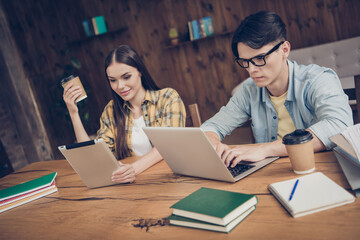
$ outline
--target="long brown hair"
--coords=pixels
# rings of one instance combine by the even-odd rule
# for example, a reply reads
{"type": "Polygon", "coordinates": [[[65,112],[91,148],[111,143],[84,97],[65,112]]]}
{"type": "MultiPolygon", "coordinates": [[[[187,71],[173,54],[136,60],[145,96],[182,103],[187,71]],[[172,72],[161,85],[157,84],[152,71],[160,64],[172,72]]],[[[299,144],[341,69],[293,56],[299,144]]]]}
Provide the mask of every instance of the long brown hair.
{"type": "MultiPolygon", "coordinates": [[[[141,74],[141,82],[143,87],[147,90],[158,90],[159,88],[154,81],[143,63],[140,57],[132,47],[126,45],[122,45],[117,48],[111,51],[108,55],[105,60],[105,73],[110,87],[110,82],[106,71],[109,66],[114,62],[118,63],[122,63],[136,68],[141,74]]],[[[127,134],[126,129],[125,131],[126,118],[129,114],[129,110],[126,108],[124,108],[124,101],[111,87],[112,96],[114,103],[113,107],[114,113],[114,118],[116,126],[117,135],[115,141],[115,154],[118,159],[122,159],[130,156],[130,150],[127,144],[126,136],[127,134]]]]}

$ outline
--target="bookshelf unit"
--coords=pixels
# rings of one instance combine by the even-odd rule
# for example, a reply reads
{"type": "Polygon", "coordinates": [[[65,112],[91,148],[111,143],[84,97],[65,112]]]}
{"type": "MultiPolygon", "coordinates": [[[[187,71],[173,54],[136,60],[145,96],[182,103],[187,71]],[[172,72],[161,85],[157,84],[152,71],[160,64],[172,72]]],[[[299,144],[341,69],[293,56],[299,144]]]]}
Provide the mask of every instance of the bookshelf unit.
{"type": "Polygon", "coordinates": [[[180,41],[178,44],[174,45],[169,44],[169,43],[162,48],[167,49],[169,49],[192,43],[198,42],[207,39],[214,38],[223,36],[232,34],[235,31],[227,31],[229,32],[225,32],[216,34],[201,38],[194,40],[192,40],[180,41]]]}
{"type": "Polygon", "coordinates": [[[110,31],[107,32],[102,34],[90,36],[91,37],[84,37],[80,39],[71,41],[67,44],[72,45],[77,45],[86,42],[90,41],[96,38],[102,38],[102,37],[116,34],[120,34],[128,30],[128,27],[124,27],[116,30],[110,31]]]}

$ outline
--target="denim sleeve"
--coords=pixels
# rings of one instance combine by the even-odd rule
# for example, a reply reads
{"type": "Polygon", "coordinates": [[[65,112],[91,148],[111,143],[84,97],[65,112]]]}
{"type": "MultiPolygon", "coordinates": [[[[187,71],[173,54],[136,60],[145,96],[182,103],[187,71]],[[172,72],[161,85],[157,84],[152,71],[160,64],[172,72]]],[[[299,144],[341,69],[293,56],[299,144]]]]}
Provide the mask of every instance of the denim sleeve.
{"type": "Polygon", "coordinates": [[[250,97],[243,85],[240,88],[229,101],[226,106],[223,106],[218,113],[216,113],[213,117],[206,121],[201,125],[201,129],[206,132],[209,131],[217,133],[219,135],[221,142],[225,136],[230,134],[234,129],[240,126],[247,121],[250,117],[249,110],[249,105],[250,97]]]}
{"type": "Polygon", "coordinates": [[[339,80],[336,74],[330,70],[328,70],[322,74],[315,80],[310,83],[307,94],[307,102],[308,106],[312,106],[317,122],[308,128],[318,137],[328,150],[329,150],[335,146],[328,138],[343,131],[347,127],[353,125],[352,111],[348,102],[348,96],[344,93],[339,80]]]}

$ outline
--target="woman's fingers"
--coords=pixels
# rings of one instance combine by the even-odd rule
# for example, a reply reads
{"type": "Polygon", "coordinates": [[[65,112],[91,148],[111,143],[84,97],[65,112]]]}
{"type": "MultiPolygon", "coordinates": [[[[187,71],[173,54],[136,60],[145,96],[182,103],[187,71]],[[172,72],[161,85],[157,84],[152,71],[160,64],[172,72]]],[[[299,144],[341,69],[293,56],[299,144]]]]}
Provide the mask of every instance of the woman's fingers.
{"type": "Polygon", "coordinates": [[[135,181],[135,170],[132,165],[128,164],[123,164],[125,165],[121,165],[119,169],[114,172],[112,176],[112,181],[119,183],[125,183],[129,182],[130,183],[135,181]]]}

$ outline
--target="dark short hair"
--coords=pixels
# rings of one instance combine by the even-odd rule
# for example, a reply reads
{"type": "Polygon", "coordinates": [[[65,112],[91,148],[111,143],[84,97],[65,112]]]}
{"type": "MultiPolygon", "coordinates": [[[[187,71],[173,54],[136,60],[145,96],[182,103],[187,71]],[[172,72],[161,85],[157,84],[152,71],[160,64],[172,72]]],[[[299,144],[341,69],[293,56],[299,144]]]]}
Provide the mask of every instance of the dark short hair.
{"type": "Polygon", "coordinates": [[[239,26],[236,30],[233,36],[231,45],[232,51],[235,57],[239,57],[238,52],[237,46],[239,42],[243,43],[254,49],[258,49],[262,47],[267,44],[277,41],[282,41],[286,40],[286,27],[284,23],[280,17],[276,13],[269,11],[260,11],[247,17],[241,22],[239,26]]]}

